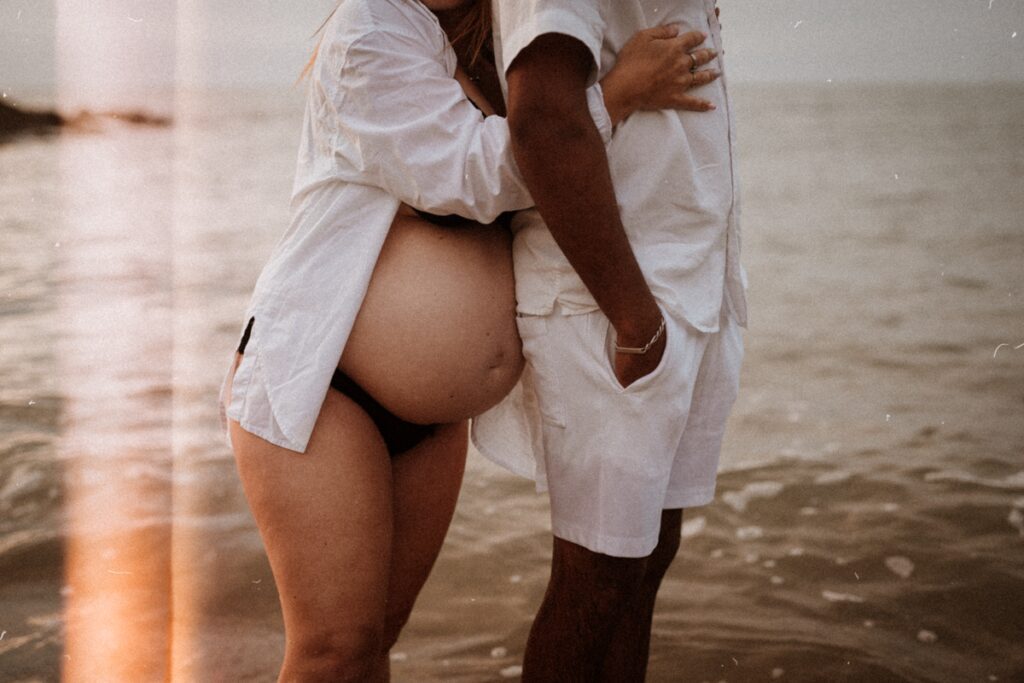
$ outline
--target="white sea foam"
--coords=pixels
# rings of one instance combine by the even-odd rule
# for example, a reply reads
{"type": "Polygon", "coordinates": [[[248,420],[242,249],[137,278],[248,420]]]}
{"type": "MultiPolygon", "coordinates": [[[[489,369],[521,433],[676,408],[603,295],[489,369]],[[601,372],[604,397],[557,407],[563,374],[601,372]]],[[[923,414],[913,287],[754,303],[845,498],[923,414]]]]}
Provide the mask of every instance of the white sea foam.
{"type": "Polygon", "coordinates": [[[901,556],[893,556],[885,558],[885,564],[888,569],[897,575],[904,579],[909,578],[915,569],[915,565],[909,558],[901,556]]]}
{"type": "Polygon", "coordinates": [[[847,480],[851,477],[851,473],[841,470],[833,470],[819,475],[814,479],[814,483],[820,485],[824,485],[843,482],[847,480]]]}
{"type": "Polygon", "coordinates": [[[722,495],[722,500],[736,511],[741,512],[745,511],[750,501],[757,498],[771,498],[777,496],[784,488],[784,484],[780,482],[770,481],[760,481],[748,484],[741,491],[731,491],[727,492],[722,495]]]}
{"type": "Polygon", "coordinates": [[[861,603],[865,602],[865,598],[852,594],[827,590],[823,590],[821,594],[824,599],[830,602],[840,602],[861,603]]]}
{"type": "Polygon", "coordinates": [[[691,519],[684,520],[681,531],[681,538],[690,538],[698,535],[704,531],[706,527],[707,518],[703,516],[699,516],[691,519]]]}
{"type": "Polygon", "coordinates": [[[1019,508],[1015,507],[1010,510],[1007,520],[1011,526],[1017,530],[1020,536],[1024,537],[1024,512],[1019,508]]]}

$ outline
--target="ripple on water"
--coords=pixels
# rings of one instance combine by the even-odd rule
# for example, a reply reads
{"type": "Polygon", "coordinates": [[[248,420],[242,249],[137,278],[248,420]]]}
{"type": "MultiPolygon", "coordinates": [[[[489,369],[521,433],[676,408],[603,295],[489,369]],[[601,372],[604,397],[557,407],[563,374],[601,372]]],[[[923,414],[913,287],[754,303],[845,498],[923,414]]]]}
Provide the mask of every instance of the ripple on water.
{"type": "Polygon", "coordinates": [[[937,471],[927,472],[924,476],[925,481],[932,482],[957,482],[975,484],[986,487],[1001,489],[1024,490],[1024,471],[1020,471],[1002,478],[982,477],[963,470],[941,470],[937,471]]]}

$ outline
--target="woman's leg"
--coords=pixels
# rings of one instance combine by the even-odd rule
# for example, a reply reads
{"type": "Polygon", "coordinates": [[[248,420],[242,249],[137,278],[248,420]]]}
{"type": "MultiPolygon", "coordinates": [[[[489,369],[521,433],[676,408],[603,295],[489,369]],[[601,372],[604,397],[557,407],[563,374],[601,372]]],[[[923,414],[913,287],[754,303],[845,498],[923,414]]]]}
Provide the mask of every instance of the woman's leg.
{"type": "Polygon", "coordinates": [[[286,649],[279,682],[386,681],[387,672],[381,666],[391,559],[393,519],[391,463],[380,434],[365,413],[348,398],[334,391],[327,394],[306,452],[301,455],[273,445],[241,429],[237,422],[231,421],[231,438],[245,492],[265,545],[281,601],[286,631],[286,649]]]}
{"type": "Polygon", "coordinates": [[[438,426],[434,434],[410,450],[395,457],[392,462],[393,526],[390,575],[385,630],[385,653],[393,646],[409,616],[416,598],[428,577],[440,550],[454,511],[463,475],[468,445],[468,422],[463,422],[438,426]]]}

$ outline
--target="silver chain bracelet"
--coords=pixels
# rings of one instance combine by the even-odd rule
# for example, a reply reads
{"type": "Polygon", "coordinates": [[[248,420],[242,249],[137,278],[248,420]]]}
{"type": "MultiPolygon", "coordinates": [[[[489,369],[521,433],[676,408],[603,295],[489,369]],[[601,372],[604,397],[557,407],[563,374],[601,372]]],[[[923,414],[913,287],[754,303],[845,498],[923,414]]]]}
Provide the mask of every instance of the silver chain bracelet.
{"type": "Polygon", "coordinates": [[[616,344],[614,350],[618,353],[638,355],[646,354],[656,343],[660,339],[664,332],[666,327],[666,323],[663,317],[658,329],[651,339],[643,347],[623,347],[616,344]]]}

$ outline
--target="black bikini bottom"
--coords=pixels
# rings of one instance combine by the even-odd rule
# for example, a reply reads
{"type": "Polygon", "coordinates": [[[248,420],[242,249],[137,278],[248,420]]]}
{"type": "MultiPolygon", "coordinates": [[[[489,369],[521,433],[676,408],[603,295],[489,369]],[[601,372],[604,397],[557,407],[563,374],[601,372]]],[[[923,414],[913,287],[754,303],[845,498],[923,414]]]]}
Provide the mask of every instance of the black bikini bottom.
{"type": "MultiPolygon", "coordinates": [[[[434,433],[437,425],[422,425],[408,422],[396,416],[381,405],[357,383],[339,369],[336,369],[332,377],[330,386],[349,398],[364,410],[371,419],[379,431],[391,456],[396,456],[409,450],[434,433]]],[[[239,355],[243,353],[251,334],[254,318],[251,318],[242,336],[238,350],[239,355]]]]}

